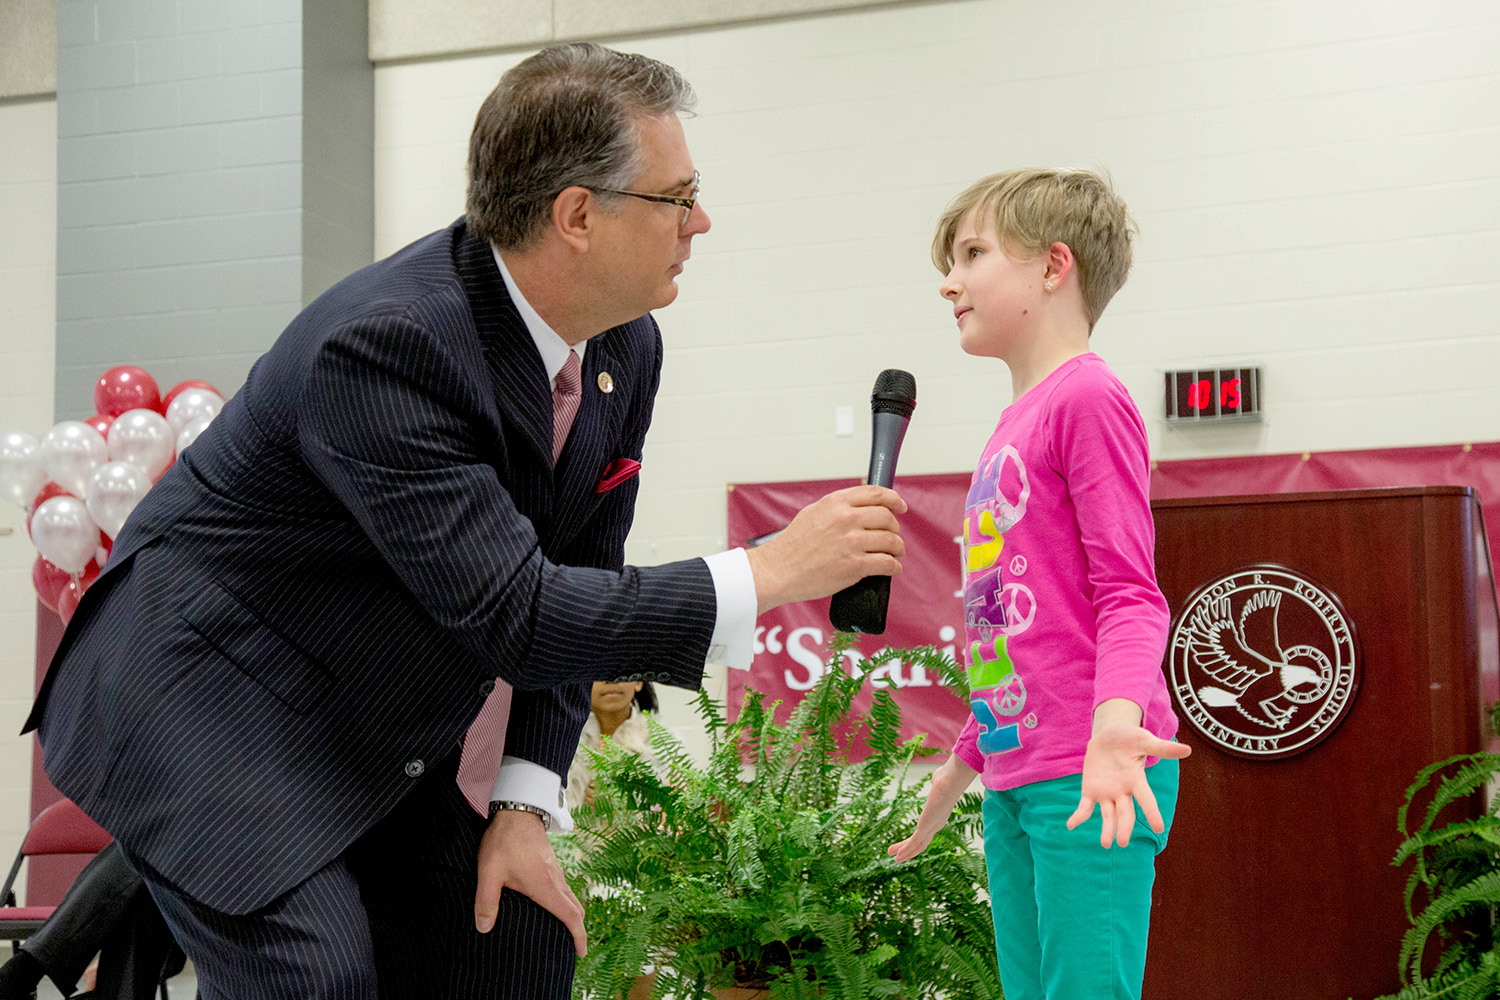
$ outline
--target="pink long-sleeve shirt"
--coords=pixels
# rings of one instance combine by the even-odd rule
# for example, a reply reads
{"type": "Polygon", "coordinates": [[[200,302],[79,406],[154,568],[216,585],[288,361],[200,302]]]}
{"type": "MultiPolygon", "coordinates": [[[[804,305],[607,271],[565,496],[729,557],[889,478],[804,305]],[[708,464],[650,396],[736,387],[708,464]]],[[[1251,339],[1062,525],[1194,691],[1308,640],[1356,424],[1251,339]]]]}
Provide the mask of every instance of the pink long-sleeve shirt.
{"type": "Polygon", "coordinates": [[[1169,740],[1178,730],[1162,668],[1169,614],[1154,574],[1154,529],[1149,504],[1149,458],[1143,419],[1127,391],[1098,356],[1086,353],[1065,363],[1005,409],[983,453],[967,498],[964,528],[966,663],[971,689],[971,715],[953,751],[980,773],[985,787],[1000,790],[1081,772],[1095,706],[1109,698],[1127,698],[1143,708],[1143,727],[1169,740]]]}

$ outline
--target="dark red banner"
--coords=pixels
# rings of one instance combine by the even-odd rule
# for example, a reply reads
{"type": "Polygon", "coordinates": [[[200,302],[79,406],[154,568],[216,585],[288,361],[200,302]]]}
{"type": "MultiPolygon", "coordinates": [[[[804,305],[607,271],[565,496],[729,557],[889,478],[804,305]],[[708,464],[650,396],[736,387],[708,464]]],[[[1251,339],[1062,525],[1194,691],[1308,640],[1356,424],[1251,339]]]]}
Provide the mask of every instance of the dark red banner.
{"type": "MultiPolygon", "coordinates": [[[[902,574],[893,580],[886,631],[882,636],[862,636],[840,666],[846,671],[861,672],[863,659],[884,649],[935,646],[953,655],[962,630],[961,577],[958,535],[970,476],[966,473],[898,477],[895,486],[910,507],[901,520],[906,549],[902,574]]],[[[756,633],[755,658],[750,671],[729,670],[728,697],[731,715],[738,713],[747,685],[784,704],[776,716],[781,721],[822,674],[833,630],[828,617],[829,599],[785,605],[760,616],[756,633]]],[[[855,704],[856,711],[867,708],[875,688],[889,688],[903,711],[903,738],[926,733],[929,746],[947,751],[967,718],[968,706],[942,684],[941,678],[920,667],[894,661],[874,668],[868,675],[868,685],[855,704]]],[[[859,483],[853,479],[733,485],[728,494],[728,545],[743,545],[785,526],[801,508],[829,492],[859,483]]]]}
{"type": "MultiPolygon", "coordinates": [[[[1384,487],[1460,485],[1478,489],[1492,551],[1500,550],[1500,442],[1466,445],[1205,459],[1159,462],[1151,473],[1153,499],[1384,487]]],[[[907,548],[903,574],[893,582],[887,630],[883,636],[863,636],[839,667],[852,672],[862,671],[864,659],[884,649],[935,646],[953,655],[962,638],[961,573],[958,534],[971,475],[966,473],[898,477],[895,486],[911,508],[901,521],[907,548]]],[[[759,617],[752,669],[729,671],[728,697],[731,714],[737,713],[748,686],[784,703],[777,717],[782,719],[822,673],[832,632],[826,600],[784,606],[759,617]]],[[[889,688],[903,710],[903,735],[928,734],[928,745],[946,751],[967,719],[968,707],[927,670],[894,662],[875,668],[856,708],[867,707],[874,688],[889,688]]],[[[728,543],[741,546],[785,526],[798,510],[830,491],[858,483],[853,479],[732,485],[728,495],[728,543]]]]}

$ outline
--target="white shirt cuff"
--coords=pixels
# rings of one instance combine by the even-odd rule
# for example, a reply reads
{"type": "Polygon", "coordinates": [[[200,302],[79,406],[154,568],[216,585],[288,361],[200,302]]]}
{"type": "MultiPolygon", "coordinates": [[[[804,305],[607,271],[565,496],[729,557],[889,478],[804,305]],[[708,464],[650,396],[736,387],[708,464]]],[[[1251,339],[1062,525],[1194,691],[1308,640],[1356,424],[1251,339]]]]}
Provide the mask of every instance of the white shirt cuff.
{"type": "Polygon", "coordinates": [[[715,587],[717,605],[715,627],[711,637],[706,662],[722,664],[733,669],[749,670],[752,663],[757,601],[754,578],[746,551],[742,548],[736,548],[704,557],[715,587]]]}
{"type": "Polygon", "coordinates": [[[512,801],[533,805],[546,811],[552,818],[550,830],[554,832],[571,832],[575,827],[565,802],[562,779],[554,772],[537,764],[520,758],[503,756],[491,797],[492,801],[512,801]]]}

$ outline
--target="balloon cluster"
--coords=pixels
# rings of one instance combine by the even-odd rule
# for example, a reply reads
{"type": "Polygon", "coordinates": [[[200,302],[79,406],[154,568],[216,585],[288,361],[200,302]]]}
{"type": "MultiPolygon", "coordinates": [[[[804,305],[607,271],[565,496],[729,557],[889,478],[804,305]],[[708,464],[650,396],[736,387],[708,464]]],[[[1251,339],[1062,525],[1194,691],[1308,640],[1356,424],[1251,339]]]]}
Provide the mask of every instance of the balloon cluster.
{"type": "Polygon", "coordinates": [[[60,421],[40,439],[21,430],[0,431],[0,496],[28,510],[27,530],[39,553],[32,571],[33,584],[41,601],[68,622],[83,593],[96,577],[127,517],[174,459],[199,436],[225,404],[221,394],[205,381],[183,381],[162,396],[154,379],[140,367],[121,365],[107,370],[94,386],[95,415],[84,421],[60,421]]]}

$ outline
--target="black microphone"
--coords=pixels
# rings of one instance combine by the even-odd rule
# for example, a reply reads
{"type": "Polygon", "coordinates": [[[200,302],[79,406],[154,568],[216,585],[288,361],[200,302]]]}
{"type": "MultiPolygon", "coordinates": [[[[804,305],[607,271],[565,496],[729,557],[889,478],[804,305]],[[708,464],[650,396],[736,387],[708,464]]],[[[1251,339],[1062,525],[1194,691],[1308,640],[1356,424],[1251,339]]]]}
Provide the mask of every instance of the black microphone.
{"type": "MultiPolygon", "coordinates": [[[[871,397],[872,419],[872,436],[868,483],[889,488],[893,483],[898,456],[915,404],[916,387],[914,377],[907,371],[888,369],[880,373],[874,384],[871,397]]],[[[841,631],[881,634],[885,631],[891,577],[878,575],[864,578],[853,585],[833,595],[830,607],[830,622],[841,631]]]]}

